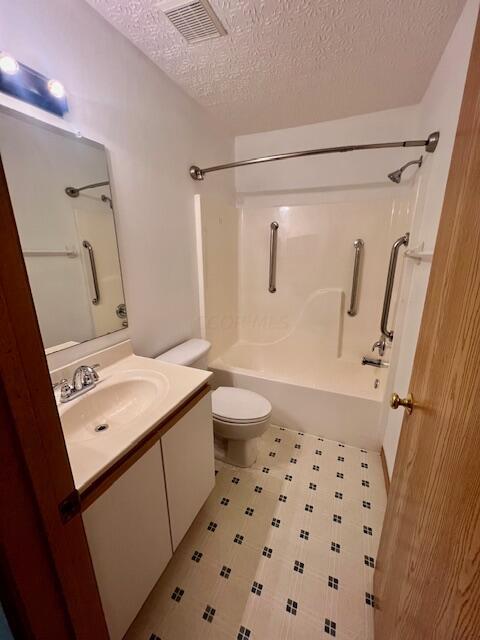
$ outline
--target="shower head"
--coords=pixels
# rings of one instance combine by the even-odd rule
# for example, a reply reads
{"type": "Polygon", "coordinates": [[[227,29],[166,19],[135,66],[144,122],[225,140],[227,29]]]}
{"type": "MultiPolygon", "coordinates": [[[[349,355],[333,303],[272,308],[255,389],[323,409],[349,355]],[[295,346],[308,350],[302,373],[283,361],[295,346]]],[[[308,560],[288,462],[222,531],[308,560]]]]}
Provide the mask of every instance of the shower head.
{"type": "Polygon", "coordinates": [[[392,181],[398,184],[399,183],[401,182],[401,178],[403,170],[404,169],[400,169],[398,170],[397,170],[388,174],[388,178],[392,181]]]}
{"type": "Polygon", "coordinates": [[[393,182],[398,184],[401,182],[402,174],[406,168],[412,165],[418,165],[418,167],[421,167],[423,162],[423,156],[419,156],[421,157],[417,160],[411,161],[407,163],[397,170],[388,174],[388,178],[393,182]]]}

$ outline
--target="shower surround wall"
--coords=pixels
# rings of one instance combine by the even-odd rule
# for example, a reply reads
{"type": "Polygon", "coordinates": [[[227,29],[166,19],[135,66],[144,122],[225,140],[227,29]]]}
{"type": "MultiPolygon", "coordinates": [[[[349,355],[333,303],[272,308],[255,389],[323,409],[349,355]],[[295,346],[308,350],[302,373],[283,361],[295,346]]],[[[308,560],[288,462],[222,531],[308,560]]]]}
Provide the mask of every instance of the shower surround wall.
{"type": "MultiPolygon", "coordinates": [[[[273,422],[358,446],[380,450],[384,434],[380,419],[389,370],[361,366],[362,355],[369,354],[380,333],[380,321],[390,250],[394,241],[410,229],[415,202],[414,180],[417,170],[413,167],[405,172],[401,185],[392,185],[386,174],[418,156],[422,149],[393,149],[299,159],[236,169],[239,248],[216,256],[211,242],[217,217],[204,213],[204,262],[210,261],[204,289],[212,288],[212,273],[216,273],[223,290],[238,291],[236,331],[224,332],[217,325],[212,332],[212,319],[218,319],[207,299],[205,324],[207,337],[223,336],[222,348],[212,352],[210,364],[216,375],[216,384],[236,385],[262,393],[273,403],[273,422]],[[347,313],[351,294],[354,254],[353,242],[360,237],[365,243],[360,280],[358,314],[351,318],[347,313]],[[277,292],[268,292],[269,245],[270,223],[278,221],[277,292]],[[237,274],[231,276],[237,259],[237,274]]],[[[236,159],[322,146],[400,140],[429,134],[418,132],[416,107],[408,107],[342,120],[236,138],[236,159]]],[[[389,325],[394,326],[404,262],[402,249],[398,265],[389,325]]],[[[228,244],[234,247],[236,227],[228,226],[228,244]]]]}
{"type": "MultiPolygon", "coordinates": [[[[411,209],[408,188],[388,188],[317,194],[307,204],[271,206],[255,206],[251,200],[240,211],[238,271],[239,300],[237,326],[239,339],[211,361],[218,384],[233,384],[259,392],[272,401],[274,422],[359,446],[379,450],[382,438],[379,421],[386,370],[361,366],[361,360],[378,337],[383,294],[390,249],[394,240],[410,228],[411,209]],[[354,253],[353,243],[359,237],[365,242],[359,290],[358,314],[351,318],[347,313],[351,293],[354,253]],[[275,220],[279,223],[277,257],[277,292],[268,292],[269,246],[270,223],[275,220]]],[[[402,276],[400,266],[396,285],[402,276]]]]}
{"type": "Polygon", "coordinates": [[[240,307],[239,340],[257,345],[260,357],[265,353],[265,361],[259,364],[265,372],[283,377],[293,375],[299,380],[314,384],[326,361],[340,359],[357,364],[378,336],[386,269],[392,240],[407,231],[410,224],[408,203],[402,198],[380,194],[378,200],[331,202],[320,202],[316,205],[284,206],[263,208],[243,207],[241,215],[240,256],[240,307]],[[354,256],[353,242],[359,238],[364,241],[360,287],[358,291],[358,314],[351,318],[347,313],[350,301],[354,256]],[[273,294],[268,291],[269,243],[270,222],[278,220],[277,291],[273,294]],[[286,359],[275,361],[276,346],[286,359]],[[315,378],[308,380],[308,371],[312,372],[315,378]]]}
{"type": "Polygon", "coordinates": [[[239,316],[238,297],[238,282],[239,278],[238,261],[238,240],[239,220],[238,213],[231,199],[224,197],[218,194],[204,194],[195,196],[195,212],[200,311],[201,321],[201,335],[212,343],[209,358],[212,360],[225,351],[238,340],[238,320],[239,316]]]}

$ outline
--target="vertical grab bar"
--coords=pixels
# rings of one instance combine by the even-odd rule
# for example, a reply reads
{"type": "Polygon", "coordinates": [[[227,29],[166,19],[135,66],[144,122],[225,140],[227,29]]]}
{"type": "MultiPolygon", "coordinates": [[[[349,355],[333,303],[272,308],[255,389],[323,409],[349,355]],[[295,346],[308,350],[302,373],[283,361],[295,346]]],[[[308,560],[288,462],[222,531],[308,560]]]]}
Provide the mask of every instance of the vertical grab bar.
{"type": "Polygon", "coordinates": [[[392,294],[397,262],[398,253],[401,246],[408,246],[409,242],[409,233],[406,233],[405,235],[396,240],[392,247],[387,277],[381,321],[381,332],[384,337],[392,342],[394,333],[393,331],[388,330],[388,321],[392,294]]]}
{"type": "Polygon", "coordinates": [[[94,253],[93,247],[89,241],[84,240],[82,244],[84,248],[88,251],[91,270],[95,294],[95,297],[92,298],[92,304],[97,305],[100,301],[100,294],[97,274],[94,253]]]}
{"type": "Polygon", "coordinates": [[[352,317],[356,316],[358,311],[358,289],[360,269],[362,252],[364,247],[364,243],[362,239],[357,239],[353,244],[355,249],[355,253],[353,275],[351,294],[350,307],[348,311],[348,315],[352,317]]]}
{"type": "Polygon", "coordinates": [[[269,285],[268,289],[270,293],[276,292],[276,269],[277,247],[277,235],[279,226],[279,222],[273,221],[270,226],[270,250],[269,273],[269,285]]]}

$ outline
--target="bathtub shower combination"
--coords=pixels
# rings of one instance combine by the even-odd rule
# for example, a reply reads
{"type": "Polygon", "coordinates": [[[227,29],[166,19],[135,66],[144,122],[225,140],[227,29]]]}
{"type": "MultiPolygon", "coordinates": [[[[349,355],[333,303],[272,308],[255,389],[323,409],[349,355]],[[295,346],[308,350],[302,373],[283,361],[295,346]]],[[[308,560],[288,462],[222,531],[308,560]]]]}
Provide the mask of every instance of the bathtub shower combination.
{"type": "MultiPolygon", "coordinates": [[[[200,250],[205,312],[204,335],[214,344],[209,365],[215,374],[215,386],[231,386],[258,392],[272,403],[272,422],[356,446],[380,451],[382,439],[381,416],[386,393],[394,325],[401,320],[398,299],[403,268],[403,256],[408,246],[416,195],[410,185],[312,194],[307,198],[279,194],[265,198],[247,197],[239,209],[221,210],[207,198],[197,196],[197,235],[202,245],[200,250]],[[295,205],[261,206],[265,201],[275,203],[281,200],[295,205]],[[229,308],[218,302],[229,296],[229,308]],[[220,243],[227,244],[228,250],[219,251],[220,243]],[[229,216],[237,217],[236,225],[228,221],[229,216]],[[222,273],[222,283],[217,285],[218,273],[222,273]]],[[[397,186],[406,168],[412,165],[422,167],[422,156],[387,176],[397,186]]],[[[192,168],[192,178],[201,179],[209,172],[232,166],[202,169],[192,168]]],[[[425,146],[427,151],[433,151],[433,135],[418,144],[394,143],[398,146],[425,146]]],[[[262,162],[292,157],[287,154],[258,160],[262,162]]],[[[238,164],[256,164],[254,160],[238,164]]]]}
{"type": "MultiPolygon", "coordinates": [[[[273,360],[263,367],[259,363],[256,345],[238,342],[209,366],[215,372],[215,384],[238,387],[254,391],[269,399],[272,405],[272,423],[299,429],[331,439],[335,437],[340,441],[372,449],[378,449],[376,427],[380,417],[381,405],[384,395],[381,381],[384,371],[377,372],[365,369],[358,363],[324,359],[323,370],[319,368],[304,372],[300,371],[297,378],[294,371],[284,376],[273,366],[273,360]]],[[[283,356],[279,348],[277,355],[283,356]]]]}
{"type": "MultiPolygon", "coordinates": [[[[217,384],[250,389],[268,398],[273,404],[273,422],[366,448],[378,449],[381,439],[379,420],[385,393],[389,351],[389,343],[384,335],[374,341],[381,324],[393,336],[393,332],[388,329],[390,302],[393,293],[396,258],[401,244],[397,239],[391,252],[394,258],[388,273],[385,302],[382,311],[380,293],[385,285],[386,272],[381,263],[388,264],[388,236],[396,233],[395,224],[404,224],[409,214],[408,202],[376,202],[377,223],[369,224],[374,234],[381,231],[380,220],[389,209],[393,211],[394,224],[384,228],[385,244],[373,238],[353,240],[350,247],[345,240],[343,247],[335,246],[336,255],[330,255],[328,236],[310,228],[308,235],[301,235],[308,227],[339,224],[359,208],[357,203],[303,207],[282,207],[284,222],[276,228],[285,232],[283,263],[278,289],[269,279],[268,293],[262,295],[262,282],[255,279],[255,257],[250,248],[243,264],[244,289],[250,293],[241,301],[243,308],[249,308],[247,319],[239,328],[239,339],[210,363],[217,384]],[[310,268],[321,251],[334,266],[319,266],[318,271],[310,268]],[[335,258],[344,260],[344,266],[352,265],[352,273],[335,268],[335,258]],[[351,288],[348,306],[342,282],[350,278],[351,288]],[[314,288],[321,276],[330,288],[314,288]],[[298,273],[299,258],[302,254],[304,273],[298,273]],[[275,293],[279,298],[273,303],[267,294],[275,293]],[[298,299],[299,289],[304,284],[303,299],[298,299]],[[258,286],[257,297],[252,292],[256,281],[258,286]],[[363,355],[371,349],[379,353],[363,355]],[[290,309],[291,300],[296,299],[296,304],[290,309]],[[362,257],[364,246],[369,253],[362,257]],[[322,249],[322,237],[327,238],[322,249]]],[[[244,210],[244,230],[248,235],[248,224],[259,225],[265,216],[282,213],[278,211],[244,210]]],[[[369,212],[375,212],[374,203],[368,203],[369,212]]],[[[242,247],[253,247],[246,240],[242,247]]]]}

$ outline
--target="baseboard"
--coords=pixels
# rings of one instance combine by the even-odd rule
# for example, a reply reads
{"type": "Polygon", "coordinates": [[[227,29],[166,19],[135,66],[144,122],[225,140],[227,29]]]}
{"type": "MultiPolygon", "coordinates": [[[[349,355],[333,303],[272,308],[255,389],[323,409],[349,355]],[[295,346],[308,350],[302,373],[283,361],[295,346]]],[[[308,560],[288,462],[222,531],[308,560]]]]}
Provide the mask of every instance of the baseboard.
{"type": "Polygon", "coordinates": [[[381,455],[382,468],[383,470],[385,485],[387,493],[388,494],[390,486],[390,480],[388,472],[388,469],[386,461],[385,454],[383,447],[382,447],[380,455],[381,455]]]}

